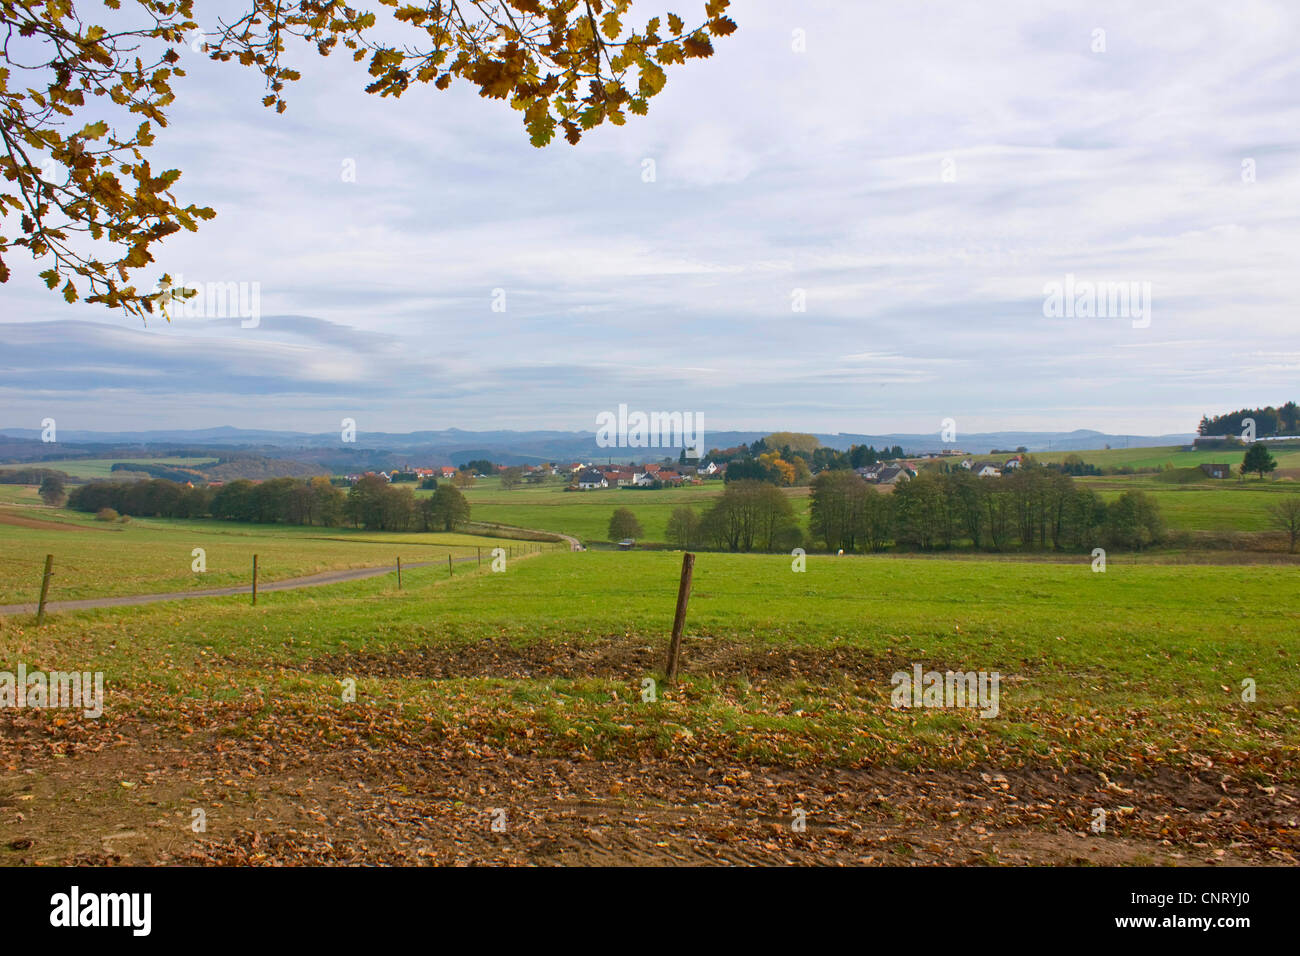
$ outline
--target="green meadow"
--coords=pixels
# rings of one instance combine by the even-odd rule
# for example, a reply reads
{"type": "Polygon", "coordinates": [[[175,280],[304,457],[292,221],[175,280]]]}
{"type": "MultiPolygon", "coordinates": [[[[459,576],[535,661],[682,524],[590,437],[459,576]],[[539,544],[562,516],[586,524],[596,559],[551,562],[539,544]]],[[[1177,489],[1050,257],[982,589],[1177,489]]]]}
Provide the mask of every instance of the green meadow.
{"type": "MultiPolygon", "coordinates": [[[[1063,462],[1067,456],[1076,455],[1085,462],[1101,468],[1128,467],[1136,469],[1189,468],[1211,463],[1229,463],[1235,467],[1240,465],[1244,452],[1243,448],[1230,448],[1214,450],[1185,450],[1184,446],[1120,448],[1074,451],[1033,452],[1033,457],[1042,462],[1063,462]]],[[[1280,469],[1300,469],[1300,447],[1289,446],[1270,449],[1280,469]]],[[[987,458],[992,456],[973,456],[977,458],[987,458]]]]}
{"type": "Polygon", "coordinates": [[[18,526],[0,521],[0,604],[33,602],[38,598],[45,554],[56,556],[49,600],[56,601],[249,585],[253,555],[258,555],[259,580],[265,583],[327,571],[395,564],[398,557],[406,564],[479,555],[487,557],[493,547],[521,548],[520,541],[457,533],[376,533],[349,529],[245,524],[205,520],[133,519],[127,523],[95,521],[92,516],[50,509],[21,508],[0,513],[46,521],[58,518],[59,528],[18,526]],[[194,570],[195,549],[202,549],[206,570],[200,574],[194,570]]]}
{"type": "Polygon", "coordinates": [[[184,727],[212,708],[229,708],[224,733],[259,733],[264,718],[309,726],[350,714],[370,722],[373,747],[405,725],[434,740],[467,735],[517,753],[573,754],[613,758],[688,752],[795,764],[1054,765],[1136,770],[1155,765],[1231,764],[1247,775],[1296,777],[1300,736],[1300,590],[1293,568],[1123,565],[1095,574],[1086,559],[1071,564],[813,556],[799,574],[786,556],[699,555],[689,611],[681,683],[669,689],[660,680],[681,558],[670,552],[549,553],[511,563],[504,574],[474,567],[451,578],[445,566],[415,569],[400,592],[390,577],[267,595],[255,609],[238,597],[54,614],[41,630],[27,618],[5,619],[0,635],[0,664],[104,670],[111,718],[146,716],[162,725],[184,727]],[[910,711],[890,706],[890,675],[915,663],[927,669],[997,672],[1002,676],[1000,714],[985,720],[968,710],[910,711]],[[357,703],[340,704],[340,688],[349,677],[358,683],[357,703]],[[658,700],[643,698],[646,677],[659,682],[658,700]],[[1257,697],[1242,699],[1248,681],[1257,697]]]}

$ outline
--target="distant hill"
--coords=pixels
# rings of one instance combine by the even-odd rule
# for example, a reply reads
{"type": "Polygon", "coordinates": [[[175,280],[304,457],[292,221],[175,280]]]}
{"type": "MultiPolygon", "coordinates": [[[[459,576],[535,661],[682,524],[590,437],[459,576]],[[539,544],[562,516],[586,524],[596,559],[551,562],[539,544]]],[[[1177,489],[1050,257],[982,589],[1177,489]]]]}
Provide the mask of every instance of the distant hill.
{"type": "MultiPolygon", "coordinates": [[[[37,429],[7,429],[0,437],[0,461],[29,462],[75,457],[141,457],[186,452],[228,457],[232,451],[302,465],[314,470],[281,472],[289,475],[390,469],[404,465],[456,465],[481,457],[508,465],[563,460],[647,461],[678,456],[681,447],[660,449],[601,448],[593,431],[467,431],[452,429],[399,433],[358,431],[356,444],[343,444],[338,432],[317,434],[222,427],[209,429],[129,432],[60,431],[58,446],[41,444],[37,429]]],[[[971,455],[1023,447],[1035,452],[1188,445],[1195,436],[1191,432],[1153,436],[1119,435],[1090,430],[1066,432],[1007,431],[959,434],[955,447],[971,455]]],[[[816,434],[824,445],[841,449],[857,444],[886,447],[898,444],[909,454],[922,454],[953,446],[942,443],[937,432],[926,434],[902,433],[870,434],[838,433],[816,434]]],[[[752,442],[777,429],[705,432],[707,448],[725,448],[752,442]]],[[[259,473],[235,477],[268,477],[259,473]]]]}

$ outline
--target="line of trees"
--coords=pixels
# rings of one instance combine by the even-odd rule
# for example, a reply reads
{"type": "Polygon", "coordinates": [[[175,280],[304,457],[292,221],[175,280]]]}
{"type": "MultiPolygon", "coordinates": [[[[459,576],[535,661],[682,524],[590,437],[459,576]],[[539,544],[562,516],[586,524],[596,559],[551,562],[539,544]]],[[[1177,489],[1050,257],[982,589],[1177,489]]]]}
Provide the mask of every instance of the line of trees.
{"type": "Polygon", "coordinates": [[[1256,436],[1289,435],[1300,433],[1300,408],[1295,401],[1289,401],[1279,407],[1268,406],[1251,409],[1242,409],[1216,416],[1203,415],[1197,430],[1201,436],[1238,435],[1244,430],[1244,419],[1254,419],[1256,436]]]}
{"type": "Polygon", "coordinates": [[[1165,533],[1157,501],[1139,490],[1127,491],[1108,505],[1092,490],[1077,487],[1070,475],[1058,470],[1030,466],[1000,478],[980,478],[962,468],[943,474],[925,472],[894,487],[891,494],[882,494],[851,471],[826,471],[812,482],[810,525],[812,537],[830,550],[879,551],[891,544],[926,551],[968,545],[981,550],[1082,550],[1101,545],[1136,550],[1158,543],[1165,533]]]}
{"type": "Polygon", "coordinates": [[[129,482],[93,482],[73,489],[66,505],[72,509],[95,514],[105,508],[140,517],[211,518],[254,523],[279,523],[327,527],[350,526],[383,531],[450,531],[470,520],[470,506],[461,491],[449,484],[438,485],[432,496],[417,499],[410,487],[399,487],[376,475],[361,478],[345,492],[322,476],[306,479],[284,477],[256,483],[240,479],[215,489],[205,486],[189,486],[163,479],[129,482]]]}

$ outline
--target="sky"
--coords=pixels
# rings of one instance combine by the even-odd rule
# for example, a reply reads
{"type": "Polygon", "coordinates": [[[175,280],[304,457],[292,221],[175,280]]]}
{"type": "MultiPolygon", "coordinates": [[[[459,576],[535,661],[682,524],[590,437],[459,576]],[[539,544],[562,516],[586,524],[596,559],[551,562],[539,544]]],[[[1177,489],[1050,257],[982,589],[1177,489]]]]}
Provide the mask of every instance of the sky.
{"type": "MultiPolygon", "coordinates": [[[[302,70],[283,115],[262,108],[259,74],[191,52],[153,168],[180,167],[177,200],[215,207],[217,219],[167,240],[139,283],[148,286],[166,271],[188,283],[235,283],[258,295],[258,321],[211,313],[142,322],[98,306],[65,303],[34,277],[44,266],[13,257],[14,277],[0,291],[0,427],[129,430],[234,426],[324,432],[352,417],[360,430],[594,428],[597,415],[619,407],[701,414],[706,428],[868,433],[962,431],[1089,429],[1148,435],[1193,431],[1202,414],[1299,399],[1300,349],[1300,4],[1281,2],[903,4],[737,0],[729,13],[740,27],[709,59],[674,68],[647,116],[588,132],[579,145],[530,146],[518,113],[458,82],[446,93],[422,86],[395,100],[366,94],[364,66],[291,46],[287,64],[302,70]],[[1075,297],[1099,291],[1101,308],[1050,309],[1050,291],[1068,287],[1075,297]]],[[[672,4],[689,21],[702,18],[703,0],[672,4]]],[[[634,0],[635,20],[663,11],[662,4],[634,0]]]]}

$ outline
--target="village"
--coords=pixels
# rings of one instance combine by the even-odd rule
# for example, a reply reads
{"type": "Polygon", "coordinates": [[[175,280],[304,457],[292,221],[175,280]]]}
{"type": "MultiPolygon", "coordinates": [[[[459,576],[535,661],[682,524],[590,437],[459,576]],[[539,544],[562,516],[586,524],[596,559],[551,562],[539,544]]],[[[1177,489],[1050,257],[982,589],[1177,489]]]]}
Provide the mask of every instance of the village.
{"type": "MultiPolygon", "coordinates": [[[[438,480],[471,481],[513,473],[518,482],[534,484],[558,479],[568,481],[565,490],[581,492],[620,488],[651,489],[701,485],[707,481],[724,479],[730,462],[705,461],[699,465],[666,459],[663,463],[604,463],[584,462],[529,464],[510,466],[495,463],[489,471],[447,465],[434,467],[410,466],[388,471],[370,471],[345,475],[336,483],[351,485],[364,477],[377,476],[391,482],[414,481],[431,488],[438,480]]],[[[958,460],[955,466],[971,471],[979,477],[997,477],[1021,467],[1024,457],[1020,454],[986,460],[978,460],[959,451],[944,452],[890,461],[880,461],[853,470],[868,483],[889,486],[916,476],[926,463],[958,460]]]]}
{"type": "MultiPolygon", "coordinates": [[[[533,484],[556,479],[568,481],[565,490],[582,492],[621,488],[652,489],[700,485],[710,480],[724,480],[730,463],[706,460],[700,465],[667,459],[662,463],[612,463],[574,462],[558,464],[493,465],[491,471],[498,477],[513,472],[520,482],[533,484]]],[[[959,451],[946,451],[892,461],[884,460],[853,470],[869,484],[889,486],[916,476],[927,463],[958,460],[955,466],[972,472],[979,477],[999,477],[1022,466],[1025,457],[1021,454],[982,460],[959,451]]],[[[376,475],[391,482],[410,481],[426,482],[430,486],[440,480],[455,481],[459,475],[470,481],[493,476],[485,472],[447,465],[436,467],[408,467],[386,471],[345,475],[341,483],[352,484],[364,477],[376,475]]]]}

